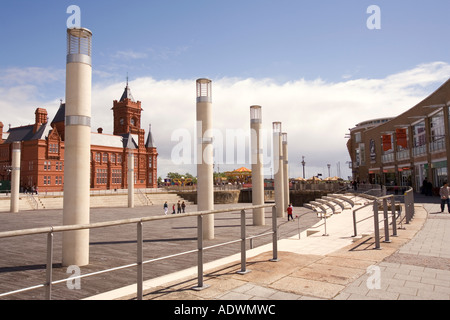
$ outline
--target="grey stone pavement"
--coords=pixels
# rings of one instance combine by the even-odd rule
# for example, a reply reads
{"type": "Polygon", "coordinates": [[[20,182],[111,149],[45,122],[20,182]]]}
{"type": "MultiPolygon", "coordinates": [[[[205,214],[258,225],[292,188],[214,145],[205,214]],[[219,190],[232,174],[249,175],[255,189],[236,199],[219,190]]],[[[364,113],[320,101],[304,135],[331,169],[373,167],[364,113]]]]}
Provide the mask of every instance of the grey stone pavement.
{"type": "MultiPolygon", "coordinates": [[[[416,300],[450,300],[450,250],[448,245],[450,238],[450,213],[440,213],[439,199],[423,197],[417,194],[415,207],[416,213],[410,225],[402,224],[396,237],[391,237],[391,242],[381,243],[381,250],[375,250],[373,235],[363,237],[348,245],[337,243],[349,239],[338,230],[350,222],[348,217],[340,222],[333,216],[329,221],[329,236],[325,237],[321,234],[304,239],[303,248],[299,249],[299,242],[294,245],[296,237],[279,241],[279,262],[270,262],[271,254],[270,250],[255,255],[248,263],[249,274],[241,275],[235,273],[241,266],[236,262],[213,268],[206,276],[205,282],[211,287],[199,292],[190,289],[197,283],[195,277],[189,277],[169,283],[150,283],[144,298],[151,300],[226,300],[230,301],[255,300],[416,300]],[[321,242],[320,246],[314,247],[314,243],[321,242]]],[[[132,294],[121,298],[132,299],[136,296],[132,294]]],[[[371,232],[369,227],[364,232],[371,232]]]]}
{"type": "MultiPolygon", "coordinates": [[[[272,257],[270,236],[247,253],[247,268],[250,272],[240,275],[239,245],[213,250],[206,257],[204,282],[210,287],[200,291],[191,290],[197,285],[196,270],[196,255],[184,256],[145,266],[144,300],[214,300],[218,301],[271,300],[450,300],[450,213],[440,213],[439,199],[416,195],[415,204],[416,215],[410,224],[401,226],[396,237],[391,237],[391,242],[381,242],[381,250],[374,249],[373,222],[369,219],[360,223],[358,229],[361,236],[353,239],[351,211],[347,210],[328,219],[327,230],[328,236],[324,236],[324,223],[315,214],[303,208],[295,208],[294,215],[301,215],[300,221],[286,222],[283,218],[278,219],[281,236],[278,242],[278,262],[269,261],[272,257]]],[[[18,285],[44,279],[45,241],[39,246],[36,238],[31,237],[26,241],[12,242],[0,238],[0,294],[18,285]],[[25,250],[37,261],[31,262],[25,256],[25,250]]],[[[116,227],[100,232],[91,232],[91,265],[81,270],[83,274],[119,264],[128,264],[135,254],[135,228],[130,226],[119,231],[116,227]]],[[[54,288],[54,299],[131,300],[136,299],[135,268],[110,275],[100,275],[94,280],[82,279],[82,290],[68,290],[63,284],[60,289],[54,288]]],[[[188,221],[184,218],[170,221],[155,228],[145,226],[146,258],[159,256],[196,248],[195,221],[188,221]]],[[[59,210],[39,213],[24,213],[11,219],[10,215],[0,213],[1,231],[8,230],[18,225],[42,226],[61,218],[59,210]]],[[[239,238],[239,213],[216,217],[216,238],[211,244],[239,238]]],[[[124,217],[141,216],[144,209],[149,214],[160,214],[160,209],[147,208],[134,209],[116,208],[92,210],[92,221],[106,221],[124,217]]],[[[251,217],[247,218],[247,227],[250,235],[270,231],[270,214],[266,211],[267,227],[251,227],[251,217]]],[[[35,292],[0,299],[43,299],[42,288],[35,292]]],[[[64,268],[58,265],[59,253],[55,257],[55,269],[54,280],[67,278],[64,268]]],[[[361,220],[371,214],[362,210],[358,214],[361,220]]],[[[56,247],[60,240],[55,239],[56,247]]]]}
{"type": "MultiPolygon", "coordinates": [[[[46,251],[46,234],[0,239],[0,294],[45,283],[46,251]]],[[[83,275],[136,262],[136,225],[126,225],[90,230],[90,265],[80,268],[83,275]]],[[[144,223],[144,260],[162,257],[186,251],[197,249],[197,219],[193,217],[182,217],[177,219],[161,220],[156,223],[144,223]]],[[[136,267],[124,269],[81,279],[81,290],[69,290],[65,282],[52,286],[52,300],[73,300],[82,299],[136,283],[136,267]]],[[[16,214],[0,211],[0,232],[62,225],[62,210],[38,210],[36,211],[22,211],[16,214]]],[[[91,223],[151,216],[164,216],[162,205],[153,206],[129,208],[123,207],[101,208],[91,208],[91,223]]],[[[144,276],[146,280],[166,276],[195,266],[197,262],[196,252],[144,265],[144,276]]],[[[208,246],[235,240],[240,238],[240,210],[234,212],[215,214],[215,240],[204,241],[204,245],[208,246]]],[[[286,218],[278,218],[280,238],[290,237],[306,229],[320,221],[316,214],[303,208],[296,208],[295,213],[301,216],[301,223],[287,223],[286,218]]],[[[67,273],[67,269],[61,266],[62,253],[61,234],[54,233],[53,281],[68,279],[73,273],[67,273]]],[[[208,263],[240,252],[240,243],[236,243],[218,248],[205,251],[204,261],[208,263]]],[[[247,232],[249,236],[267,233],[271,228],[271,208],[266,210],[266,225],[258,227],[252,225],[252,211],[247,212],[247,232]]],[[[44,300],[44,288],[1,297],[0,300],[44,300]]],[[[255,247],[269,243],[272,236],[263,236],[252,241],[255,247]]],[[[216,209],[248,206],[252,204],[215,205],[216,209]]],[[[195,205],[187,206],[187,212],[193,212],[197,210],[195,205]]]]}

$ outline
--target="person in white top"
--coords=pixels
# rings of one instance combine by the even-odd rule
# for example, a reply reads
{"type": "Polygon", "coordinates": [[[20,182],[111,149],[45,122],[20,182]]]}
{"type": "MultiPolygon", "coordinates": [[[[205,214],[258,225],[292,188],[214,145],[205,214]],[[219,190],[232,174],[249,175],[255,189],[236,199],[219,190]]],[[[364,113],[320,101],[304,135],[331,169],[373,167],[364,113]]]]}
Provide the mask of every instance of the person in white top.
{"type": "Polygon", "coordinates": [[[439,193],[441,198],[441,212],[443,212],[445,207],[445,204],[447,204],[448,211],[450,214],[449,196],[449,190],[448,183],[446,182],[444,182],[444,184],[440,189],[439,193]]]}

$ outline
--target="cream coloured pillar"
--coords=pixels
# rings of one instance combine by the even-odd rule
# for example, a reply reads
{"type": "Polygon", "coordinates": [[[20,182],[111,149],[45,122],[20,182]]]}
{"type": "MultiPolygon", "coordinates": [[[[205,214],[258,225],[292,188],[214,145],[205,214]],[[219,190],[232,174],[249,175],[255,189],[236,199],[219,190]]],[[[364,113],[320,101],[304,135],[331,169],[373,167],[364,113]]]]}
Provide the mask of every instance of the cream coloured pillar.
{"type": "Polygon", "coordinates": [[[285,209],[289,206],[290,202],[289,187],[289,177],[288,156],[288,148],[287,133],[283,133],[282,136],[283,156],[283,167],[284,193],[284,204],[286,208],[285,209]]]}
{"type": "MultiPolygon", "coordinates": [[[[262,121],[261,106],[251,106],[250,109],[251,142],[252,166],[252,205],[264,205],[264,181],[262,157],[262,148],[261,133],[262,121]]],[[[257,226],[261,226],[265,225],[265,216],[263,207],[257,209],[253,209],[253,225],[257,226]]]]}
{"type": "MultiPolygon", "coordinates": [[[[92,73],[91,60],[92,32],[83,28],[72,28],[67,30],[68,40],[68,49],[66,71],[66,97],[65,120],[65,149],[64,182],[63,225],[71,225],[88,224],[90,220],[90,152],[91,130],[91,101],[92,73]]],[[[63,233],[62,262],[64,266],[76,265],[81,266],[89,264],[89,229],[66,232],[63,233]]]]}
{"type": "MultiPolygon", "coordinates": [[[[208,79],[198,79],[196,83],[197,85],[197,103],[196,107],[197,115],[197,176],[197,205],[199,211],[205,211],[214,210],[213,153],[212,118],[212,97],[211,93],[212,85],[212,81],[208,79]]],[[[203,239],[214,239],[214,215],[208,215],[203,217],[203,239]]]]}
{"type": "Polygon", "coordinates": [[[282,134],[281,129],[282,125],[281,122],[273,122],[273,156],[274,162],[273,166],[274,168],[274,180],[275,202],[277,209],[277,217],[284,217],[286,208],[284,202],[284,184],[283,161],[282,134]]]}
{"type": "Polygon", "coordinates": [[[127,174],[128,194],[128,207],[130,208],[134,208],[134,156],[133,152],[129,149],[128,156],[128,170],[127,174]]]}
{"type": "Polygon", "coordinates": [[[19,204],[20,182],[20,177],[21,155],[21,142],[13,142],[12,148],[11,181],[11,196],[10,211],[13,213],[19,213],[19,204]]]}

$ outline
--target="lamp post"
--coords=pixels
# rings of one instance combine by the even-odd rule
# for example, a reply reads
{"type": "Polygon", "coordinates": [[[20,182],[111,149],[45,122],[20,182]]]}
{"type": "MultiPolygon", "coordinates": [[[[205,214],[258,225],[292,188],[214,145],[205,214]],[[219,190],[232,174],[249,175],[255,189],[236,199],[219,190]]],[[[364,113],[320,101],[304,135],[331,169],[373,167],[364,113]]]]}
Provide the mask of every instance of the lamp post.
{"type": "Polygon", "coordinates": [[[301,162],[303,169],[303,177],[305,180],[305,166],[306,162],[304,161],[305,157],[306,156],[302,156],[302,162],[301,162]]]}
{"type": "MultiPolygon", "coordinates": [[[[264,205],[264,184],[263,169],[262,156],[263,152],[262,150],[261,131],[262,121],[261,106],[254,105],[250,107],[250,116],[251,138],[252,166],[252,205],[264,205]]],[[[261,226],[265,225],[264,208],[259,208],[257,209],[253,209],[253,224],[257,226],[261,226]]]]}
{"type": "Polygon", "coordinates": [[[13,142],[12,151],[11,179],[11,197],[10,208],[12,213],[16,213],[19,212],[19,202],[20,182],[20,178],[21,156],[21,142],[13,142]]]}
{"type": "Polygon", "coordinates": [[[283,181],[284,176],[283,169],[283,159],[282,136],[282,126],[281,122],[273,122],[273,150],[274,168],[275,198],[277,217],[283,217],[285,209],[284,198],[284,185],[283,181]]]}
{"type": "MultiPolygon", "coordinates": [[[[64,183],[63,216],[63,225],[89,224],[90,220],[90,166],[91,120],[92,54],[92,32],[83,28],[72,28],[67,30],[68,47],[66,70],[66,97],[65,120],[65,148],[64,183]]],[[[89,264],[89,229],[63,232],[63,251],[62,260],[63,266],[77,265],[82,266],[89,264]]]]}
{"type": "Polygon", "coordinates": [[[282,137],[283,157],[283,170],[284,190],[284,204],[287,208],[290,202],[289,187],[289,177],[288,156],[288,146],[287,133],[282,133],[282,137]]]}
{"type": "MultiPolygon", "coordinates": [[[[197,173],[198,177],[197,188],[197,203],[199,211],[207,211],[214,210],[214,204],[213,157],[212,117],[212,80],[202,78],[197,80],[197,103],[196,107],[197,115],[197,173]]],[[[203,217],[203,239],[208,240],[214,239],[214,215],[210,214],[203,217]]]]}

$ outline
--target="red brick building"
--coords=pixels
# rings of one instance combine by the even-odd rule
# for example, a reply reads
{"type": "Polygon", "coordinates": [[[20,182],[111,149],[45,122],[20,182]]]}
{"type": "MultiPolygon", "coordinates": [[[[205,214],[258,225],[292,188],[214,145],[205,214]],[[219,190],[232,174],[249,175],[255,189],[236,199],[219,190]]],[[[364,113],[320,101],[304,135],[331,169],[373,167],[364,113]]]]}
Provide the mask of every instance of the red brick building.
{"type": "MultiPolygon", "coordinates": [[[[128,156],[129,149],[134,153],[135,165],[135,188],[157,188],[157,151],[150,128],[147,135],[141,127],[141,101],[135,101],[127,84],[124,92],[119,101],[113,100],[114,134],[104,134],[102,128],[91,134],[91,189],[127,189],[128,156]]],[[[12,148],[12,141],[22,141],[21,164],[21,188],[37,188],[39,192],[63,191],[64,177],[64,162],[65,104],[61,104],[59,109],[50,123],[46,109],[38,108],[35,113],[35,121],[33,125],[11,128],[5,133],[3,123],[0,121],[0,181],[10,181],[10,172],[12,148]]]]}

